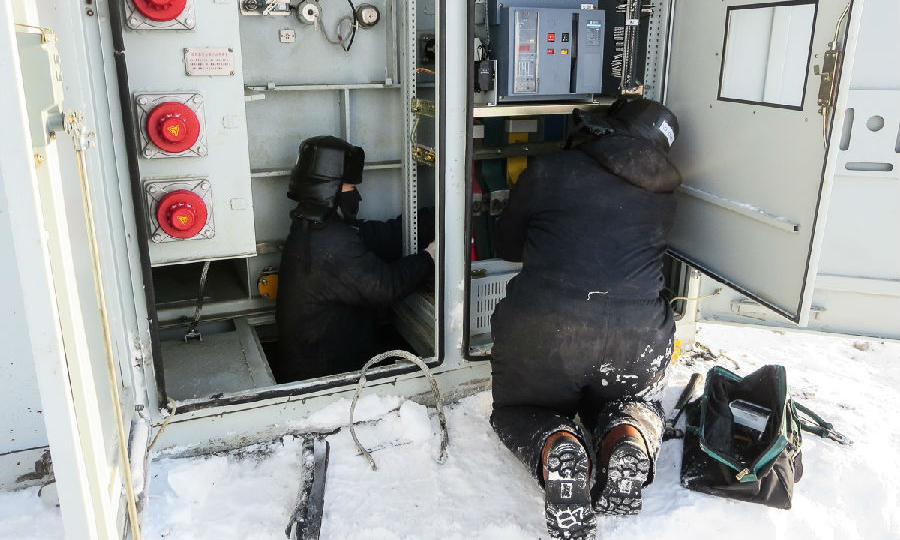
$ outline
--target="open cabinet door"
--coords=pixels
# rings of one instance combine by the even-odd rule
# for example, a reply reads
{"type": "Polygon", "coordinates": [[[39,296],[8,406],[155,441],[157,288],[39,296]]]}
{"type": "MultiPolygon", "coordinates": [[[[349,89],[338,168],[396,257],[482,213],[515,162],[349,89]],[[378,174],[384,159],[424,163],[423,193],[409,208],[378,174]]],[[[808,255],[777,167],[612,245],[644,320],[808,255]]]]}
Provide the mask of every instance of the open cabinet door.
{"type": "Polygon", "coordinates": [[[841,124],[849,79],[839,77],[842,69],[849,72],[854,54],[863,0],[735,1],[705,2],[677,1],[671,25],[666,104],[678,117],[681,133],[670,154],[685,178],[679,194],[678,221],[669,241],[673,254],[803,326],[808,319],[829,200],[840,131],[830,129],[841,124]],[[820,101],[830,102],[822,115],[820,101]],[[831,45],[840,26],[839,39],[831,45]],[[840,53],[828,52],[834,45],[840,53]],[[828,84],[837,85],[831,93],[828,84]]]}
{"type": "MultiPolygon", "coordinates": [[[[98,179],[88,164],[94,159],[93,133],[82,114],[62,107],[86,105],[66,95],[63,62],[79,63],[79,43],[70,31],[43,27],[34,3],[20,2],[12,6],[4,3],[0,17],[3,43],[0,47],[0,78],[7,103],[0,118],[6,127],[0,159],[0,175],[12,221],[17,224],[15,253],[9,254],[22,279],[19,284],[28,300],[23,317],[27,319],[31,343],[66,538],[112,540],[125,537],[140,539],[136,499],[146,477],[146,445],[149,423],[138,414],[131,352],[112,318],[117,292],[109,283],[114,281],[107,246],[101,246],[94,206],[101,203],[90,183],[98,179]],[[131,456],[129,447],[139,450],[131,456]]],[[[65,7],[73,6],[78,14],[82,6],[68,2],[65,7]]]]}

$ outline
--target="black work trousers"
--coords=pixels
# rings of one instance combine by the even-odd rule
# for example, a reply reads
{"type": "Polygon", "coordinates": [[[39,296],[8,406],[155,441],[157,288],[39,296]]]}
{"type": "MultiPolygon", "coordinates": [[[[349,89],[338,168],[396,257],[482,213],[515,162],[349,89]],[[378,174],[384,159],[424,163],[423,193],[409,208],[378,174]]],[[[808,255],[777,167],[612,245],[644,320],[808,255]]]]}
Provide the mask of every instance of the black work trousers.
{"type": "Polygon", "coordinates": [[[645,300],[619,300],[605,298],[600,294],[563,298],[546,289],[531,290],[524,294],[512,294],[499,303],[492,318],[493,347],[492,372],[493,409],[491,423],[501,440],[525,465],[540,483],[541,451],[548,436],[557,430],[567,430],[577,435],[594,456],[604,435],[617,425],[630,424],[639,430],[645,440],[653,465],[648,481],[652,481],[663,431],[664,415],[659,399],[665,387],[667,370],[673,349],[674,321],[671,309],[663,299],[645,300]],[[585,430],[574,421],[577,414],[585,430]]]}

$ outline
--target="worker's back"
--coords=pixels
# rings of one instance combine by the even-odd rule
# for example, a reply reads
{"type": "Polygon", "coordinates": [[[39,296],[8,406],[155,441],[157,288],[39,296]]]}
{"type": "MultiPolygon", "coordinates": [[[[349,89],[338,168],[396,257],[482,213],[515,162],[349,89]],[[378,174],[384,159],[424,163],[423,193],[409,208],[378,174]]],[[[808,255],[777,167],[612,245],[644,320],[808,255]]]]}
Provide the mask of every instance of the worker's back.
{"type": "Polygon", "coordinates": [[[656,299],[663,286],[661,263],[666,247],[666,237],[674,222],[675,198],[673,191],[681,181],[680,175],[662,152],[638,139],[626,136],[607,136],[581,145],[576,148],[533,159],[513,190],[509,205],[498,223],[495,238],[498,253],[505,258],[524,261],[523,271],[511,288],[549,287],[577,296],[595,293],[605,298],[656,299]]]}

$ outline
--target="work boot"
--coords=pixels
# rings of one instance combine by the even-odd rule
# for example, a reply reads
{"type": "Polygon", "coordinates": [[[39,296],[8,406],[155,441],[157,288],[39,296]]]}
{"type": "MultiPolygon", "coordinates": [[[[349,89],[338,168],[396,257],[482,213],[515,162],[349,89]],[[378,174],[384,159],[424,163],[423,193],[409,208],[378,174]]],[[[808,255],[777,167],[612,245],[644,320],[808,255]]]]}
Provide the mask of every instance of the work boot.
{"type": "Polygon", "coordinates": [[[548,438],[543,447],[542,458],[545,498],[545,515],[549,534],[552,539],[593,539],[595,534],[595,517],[591,502],[590,485],[590,464],[588,454],[579,440],[571,433],[564,431],[557,431],[548,438]]]}
{"type": "Polygon", "coordinates": [[[638,514],[642,508],[641,490],[648,477],[651,464],[642,435],[634,426],[622,424],[615,427],[602,439],[598,459],[599,466],[598,478],[592,494],[596,512],[611,515],[631,515],[638,514]]]}

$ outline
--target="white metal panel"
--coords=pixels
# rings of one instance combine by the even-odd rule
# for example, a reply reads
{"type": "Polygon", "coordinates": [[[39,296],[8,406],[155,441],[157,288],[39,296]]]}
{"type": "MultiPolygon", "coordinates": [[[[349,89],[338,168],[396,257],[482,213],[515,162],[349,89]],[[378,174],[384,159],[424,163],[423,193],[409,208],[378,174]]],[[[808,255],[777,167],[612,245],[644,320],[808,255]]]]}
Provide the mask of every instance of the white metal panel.
{"type": "MultiPolygon", "coordinates": [[[[818,2],[802,110],[718,99],[719,79],[725,40],[727,9],[743,5],[735,0],[718,3],[678,2],[674,11],[666,102],[679,118],[680,135],[671,152],[686,181],[679,200],[679,217],[669,243],[675,251],[692,264],[746,291],[786,317],[803,324],[808,313],[831,186],[833,160],[825,167],[822,117],[818,114],[816,101],[819,79],[813,72],[813,64],[819,64],[846,4],[843,0],[822,0],[818,2]],[[772,226],[783,222],[791,226],[772,226]]],[[[854,0],[850,20],[844,69],[852,63],[863,1],[854,0]]],[[[836,121],[842,119],[848,79],[843,79],[838,97],[836,121]]],[[[760,6],[772,6],[777,2],[761,2],[760,6]]],[[[832,144],[830,154],[838,148],[832,144]]]]}
{"type": "Polygon", "coordinates": [[[242,70],[243,60],[239,30],[239,10],[236,2],[194,0],[196,23],[194,30],[125,30],[125,39],[130,91],[133,95],[142,93],[197,92],[203,96],[208,146],[206,155],[201,157],[176,157],[153,159],[140,159],[141,176],[144,181],[168,177],[204,176],[210,179],[216,232],[212,238],[183,240],[174,242],[150,243],[150,255],[154,265],[239,256],[255,255],[256,245],[254,232],[242,70]],[[221,76],[187,76],[183,60],[186,49],[231,48],[234,56],[234,74],[221,76]]]}
{"type": "MultiPolygon", "coordinates": [[[[18,266],[14,264],[4,264],[0,269],[0,281],[3,301],[0,307],[0,341],[3,345],[3,359],[0,364],[0,408],[3,412],[0,421],[0,454],[48,445],[34,364],[25,312],[26,308],[21,290],[18,285],[21,281],[18,266]]],[[[11,220],[9,202],[2,189],[0,192],[0,253],[14,254],[13,234],[14,224],[11,220]]],[[[20,475],[28,472],[33,463],[24,463],[15,471],[20,475]]],[[[4,178],[3,169],[0,165],[0,183],[15,182],[14,178],[4,178]]]]}

